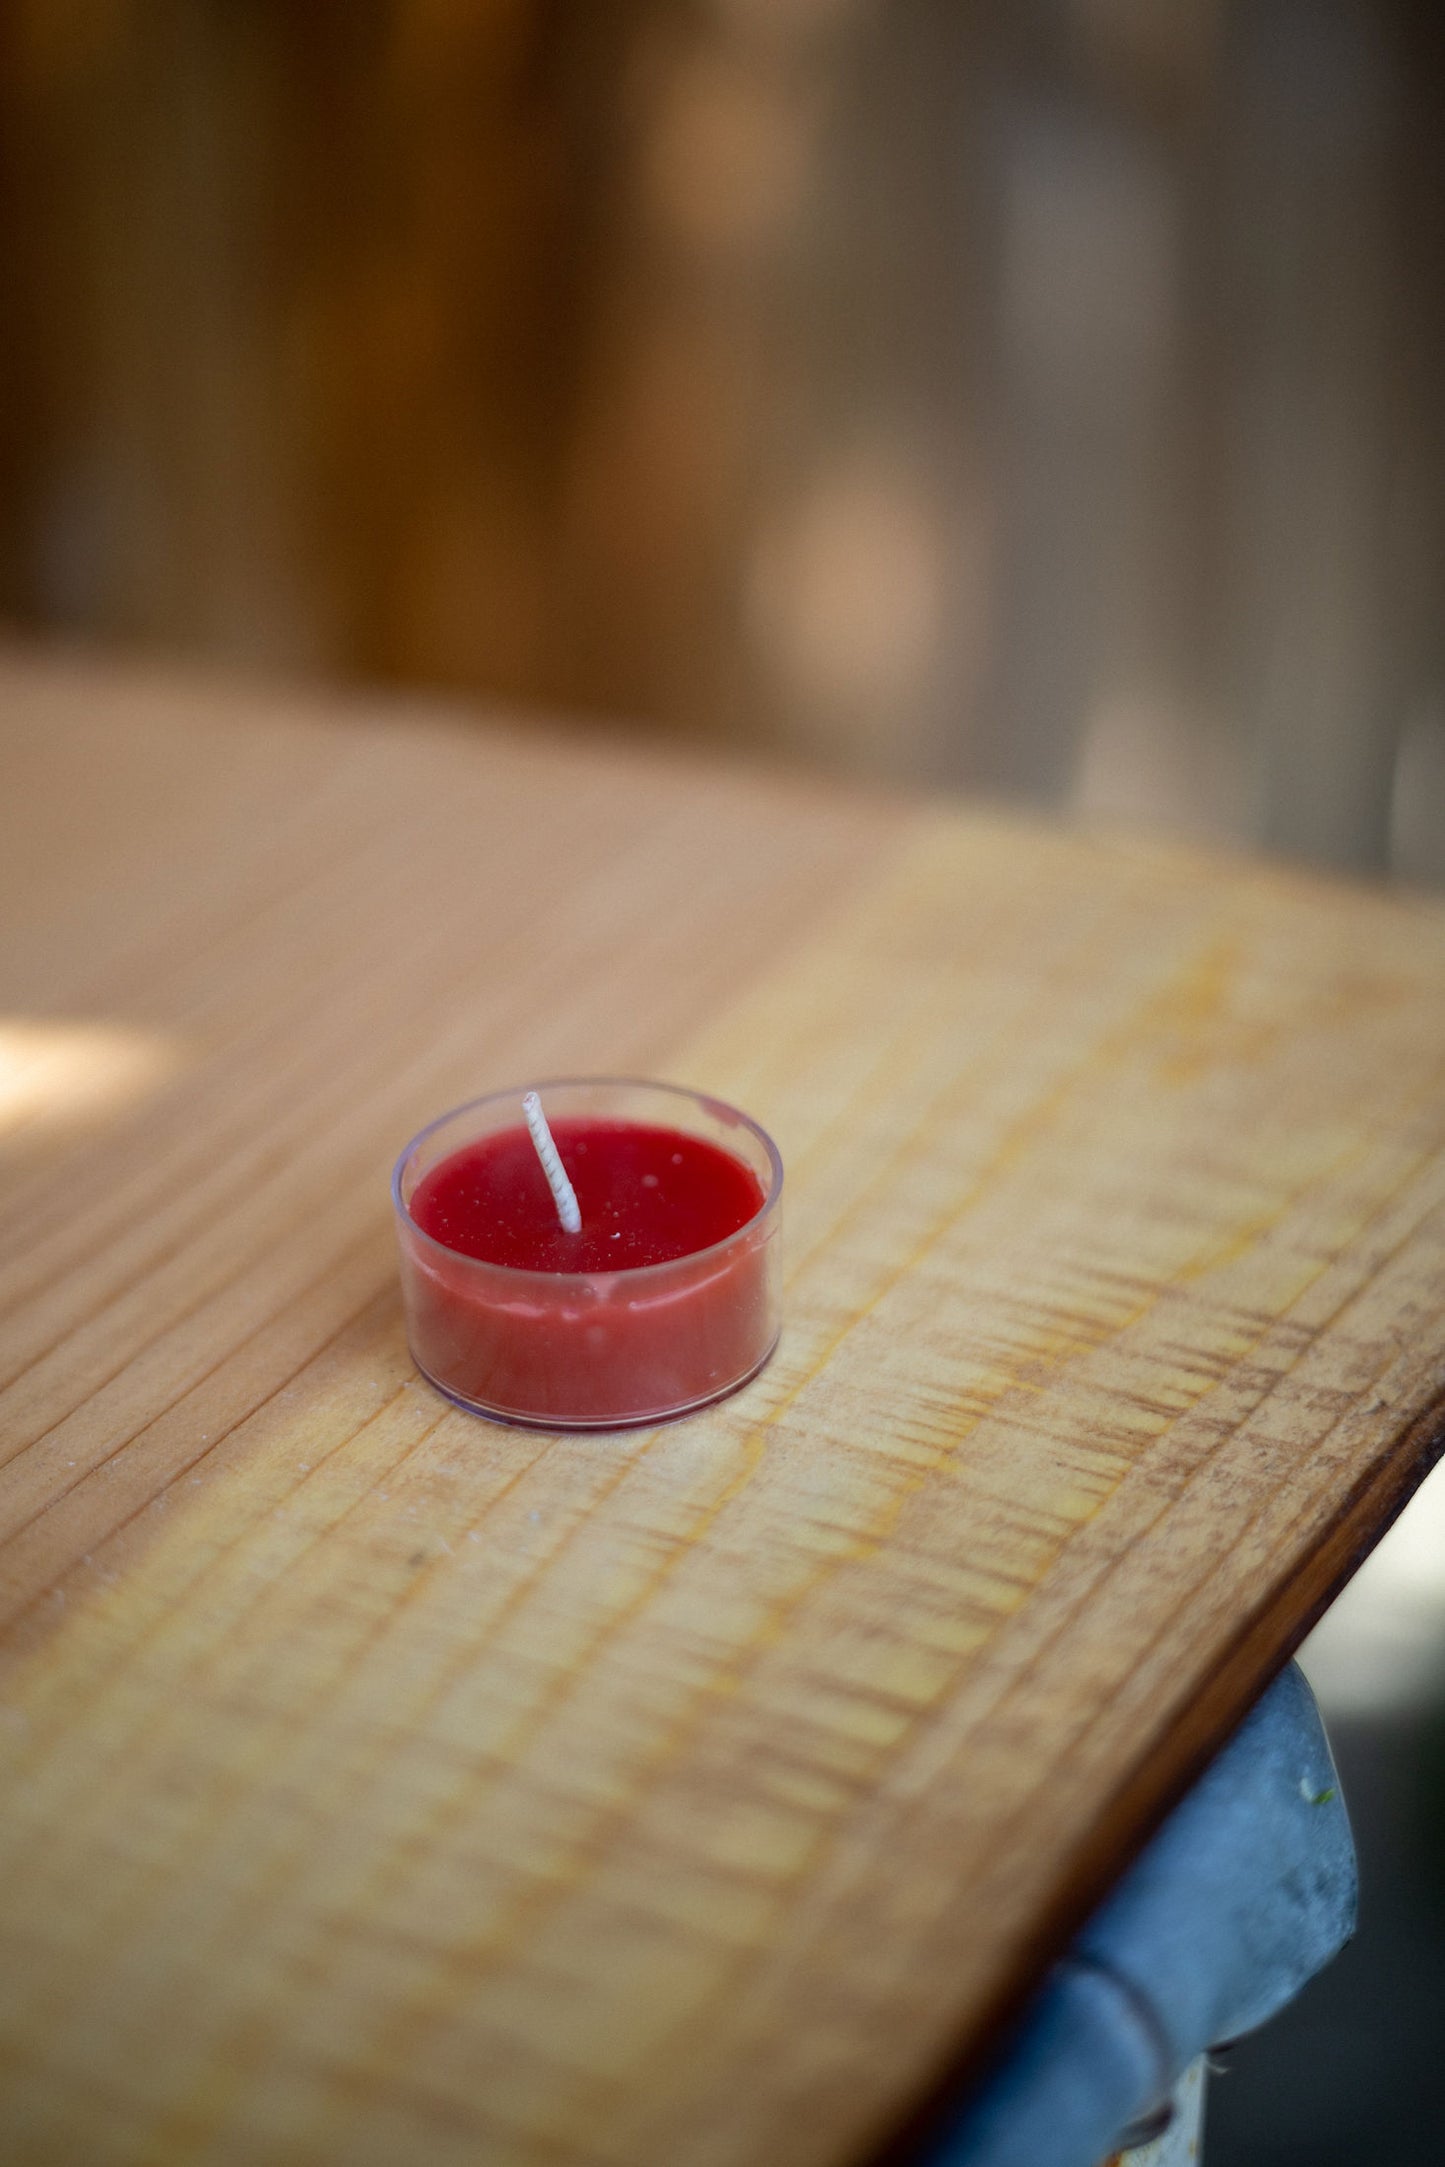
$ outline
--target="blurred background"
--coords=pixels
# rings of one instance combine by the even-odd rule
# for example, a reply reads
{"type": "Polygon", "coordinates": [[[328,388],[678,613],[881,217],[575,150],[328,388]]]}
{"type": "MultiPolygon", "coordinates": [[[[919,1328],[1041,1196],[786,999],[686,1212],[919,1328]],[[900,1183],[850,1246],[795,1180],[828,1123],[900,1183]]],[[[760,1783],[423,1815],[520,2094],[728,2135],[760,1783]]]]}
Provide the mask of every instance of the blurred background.
{"type": "Polygon", "coordinates": [[[0,618],[21,629],[177,651],[258,670],[420,682],[790,753],[848,768],[1171,822],[1413,880],[1445,878],[1445,423],[1445,25],[1427,0],[587,0],[0,0],[0,618]]]}
{"type": "MultiPolygon", "coordinates": [[[[330,682],[401,682],[906,782],[962,788],[1251,844],[1413,884],[1445,882],[1445,9],[1417,0],[317,0],[0,0],[0,632],[330,682]]],[[[1445,1493],[1435,1481],[1311,1644],[1365,1850],[1366,1924],[1359,1946],[1215,2086],[1214,2167],[1439,2167],[1445,2131],[1445,1493]]]]}

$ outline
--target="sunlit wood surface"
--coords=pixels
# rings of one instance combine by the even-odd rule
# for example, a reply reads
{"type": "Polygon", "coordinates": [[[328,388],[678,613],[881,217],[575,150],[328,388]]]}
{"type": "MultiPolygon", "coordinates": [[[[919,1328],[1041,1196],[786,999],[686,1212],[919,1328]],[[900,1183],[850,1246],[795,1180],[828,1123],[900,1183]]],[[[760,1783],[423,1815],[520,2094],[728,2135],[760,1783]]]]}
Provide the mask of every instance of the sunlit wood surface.
{"type": "Polygon", "coordinates": [[[967,2059],[1408,1494],[1439,1440],[1445,1340],[1445,911],[1264,866],[907,803],[377,705],[234,693],[15,659],[3,671],[3,1210],[0,2151],[12,2167],[443,2167],[828,2167],[864,2156],[967,2059]],[[410,1130],[456,1099],[535,1075],[618,1069],[684,1079],[742,1102],[777,1134],[788,1166],[788,1315],[782,1351],[758,1384],[706,1416],[649,1433],[557,1439],[490,1427],[449,1410],[412,1372],[397,1311],[385,1177],[410,1130]]]}

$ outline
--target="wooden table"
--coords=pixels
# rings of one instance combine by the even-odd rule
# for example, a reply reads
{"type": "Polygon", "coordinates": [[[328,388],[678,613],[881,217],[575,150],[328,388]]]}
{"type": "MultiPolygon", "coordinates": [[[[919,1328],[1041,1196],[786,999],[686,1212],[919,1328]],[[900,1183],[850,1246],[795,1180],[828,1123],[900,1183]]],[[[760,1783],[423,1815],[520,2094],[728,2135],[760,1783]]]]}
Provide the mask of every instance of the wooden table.
{"type": "Polygon", "coordinates": [[[2,669],[5,1155],[0,1853],[0,2152],[16,2167],[305,2162],[404,2167],[808,2167],[863,2158],[969,2059],[1380,1532],[1440,1447],[1445,1368],[1445,916],[1437,906],[1142,840],[1103,839],[381,702],[274,698],[13,659],[2,669]],[[555,1438],[493,1428],[449,1410],[412,1372],[398,1315],[385,1177],[400,1142],[446,1104],[526,1077],[613,1069],[690,1080],[748,1106],[779,1138],[788,1166],[788,1328],[775,1364],[732,1403],[658,1432],[555,1438]]]}

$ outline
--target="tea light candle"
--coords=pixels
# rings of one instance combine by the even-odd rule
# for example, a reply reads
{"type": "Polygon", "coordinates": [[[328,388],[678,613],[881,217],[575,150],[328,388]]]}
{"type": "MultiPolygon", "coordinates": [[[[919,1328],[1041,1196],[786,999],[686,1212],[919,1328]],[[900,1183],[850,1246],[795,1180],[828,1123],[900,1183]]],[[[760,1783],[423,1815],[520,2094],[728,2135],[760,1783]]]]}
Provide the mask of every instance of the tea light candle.
{"type": "Polygon", "coordinates": [[[719,1101],[661,1084],[593,1078],[493,1094],[440,1117],[405,1147],[392,1179],[410,1350],[423,1374],[455,1403],[493,1419],[546,1428],[612,1428],[676,1418],[736,1390],[760,1370],[775,1346],[780,1318],[777,1233],[783,1168],[775,1147],[755,1121],[719,1101]]]}

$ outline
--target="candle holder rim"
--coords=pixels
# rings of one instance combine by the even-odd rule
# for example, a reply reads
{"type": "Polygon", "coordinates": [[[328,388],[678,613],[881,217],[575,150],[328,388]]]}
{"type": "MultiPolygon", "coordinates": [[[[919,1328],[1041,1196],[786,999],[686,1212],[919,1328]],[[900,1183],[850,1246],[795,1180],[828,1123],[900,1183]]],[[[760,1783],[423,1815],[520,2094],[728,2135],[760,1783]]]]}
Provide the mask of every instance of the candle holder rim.
{"type": "Polygon", "coordinates": [[[565,1282],[581,1287],[598,1283],[636,1285],[722,1252],[778,1211],[784,1180],[784,1166],[778,1147],[767,1130],[748,1113],[715,1095],[689,1087],[641,1077],[598,1075],[556,1077],[486,1092],[442,1112],[416,1132],[403,1147],[393,1167],[390,1187],[394,1209],[415,1237],[442,1256],[505,1277],[555,1288],[565,1282]],[[702,1248],[649,1265],[622,1266],[615,1270],[564,1272],[501,1264],[450,1247],[419,1226],[401,1192],[402,1173],[413,1152],[441,1127],[478,1108],[513,1098],[519,1103],[524,1092],[534,1091],[544,1098],[548,1090],[605,1087],[659,1092],[690,1100],[747,1127],[763,1145],[772,1177],[759,1210],[729,1234],[702,1248]]]}

